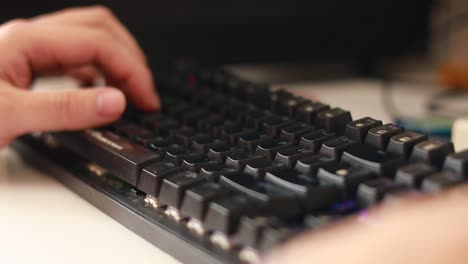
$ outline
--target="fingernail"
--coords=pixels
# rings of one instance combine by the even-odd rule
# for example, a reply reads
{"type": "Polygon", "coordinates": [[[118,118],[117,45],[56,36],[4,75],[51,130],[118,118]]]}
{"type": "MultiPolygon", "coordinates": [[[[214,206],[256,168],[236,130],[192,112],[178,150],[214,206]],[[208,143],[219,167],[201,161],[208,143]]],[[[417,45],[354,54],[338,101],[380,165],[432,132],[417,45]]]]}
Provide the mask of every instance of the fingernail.
{"type": "Polygon", "coordinates": [[[105,89],[98,94],[97,101],[97,108],[100,115],[107,116],[114,116],[120,114],[124,111],[125,105],[125,98],[122,92],[118,90],[112,89],[105,89]]]}

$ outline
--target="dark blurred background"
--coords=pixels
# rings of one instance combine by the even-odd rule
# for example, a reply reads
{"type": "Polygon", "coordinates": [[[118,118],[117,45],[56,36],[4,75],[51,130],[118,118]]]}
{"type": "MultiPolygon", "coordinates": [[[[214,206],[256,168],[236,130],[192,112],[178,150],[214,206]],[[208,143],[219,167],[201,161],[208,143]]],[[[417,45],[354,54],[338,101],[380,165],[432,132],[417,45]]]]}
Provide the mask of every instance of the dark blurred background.
{"type": "Polygon", "coordinates": [[[378,59],[412,53],[424,52],[427,48],[430,9],[432,0],[398,0],[386,1],[364,0],[289,0],[247,0],[213,1],[202,0],[142,1],[115,0],[109,1],[65,0],[58,1],[16,0],[4,4],[0,16],[0,22],[19,17],[27,17],[71,6],[101,4],[109,6],[137,37],[153,64],[165,65],[177,58],[186,57],[195,59],[205,64],[260,63],[299,63],[341,61],[351,62],[363,71],[371,71],[378,59]]]}

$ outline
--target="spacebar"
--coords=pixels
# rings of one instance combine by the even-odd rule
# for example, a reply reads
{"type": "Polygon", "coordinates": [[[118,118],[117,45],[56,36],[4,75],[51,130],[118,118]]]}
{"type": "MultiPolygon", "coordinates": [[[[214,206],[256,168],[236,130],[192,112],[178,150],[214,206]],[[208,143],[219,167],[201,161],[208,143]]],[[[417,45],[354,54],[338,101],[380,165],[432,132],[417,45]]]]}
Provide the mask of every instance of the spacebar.
{"type": "Polygon", "coordinates": [[[86,159],[103,167],[114,175],[135,186],[137,185],[141,168],[153,162],[160,160],[160,156],[153,152],[139,145],[137,145],[109,131],[103,130],[88,130],[80,132],[70,132],[54,133],[54,138],[62,145],[70,149],[86,159]]]}

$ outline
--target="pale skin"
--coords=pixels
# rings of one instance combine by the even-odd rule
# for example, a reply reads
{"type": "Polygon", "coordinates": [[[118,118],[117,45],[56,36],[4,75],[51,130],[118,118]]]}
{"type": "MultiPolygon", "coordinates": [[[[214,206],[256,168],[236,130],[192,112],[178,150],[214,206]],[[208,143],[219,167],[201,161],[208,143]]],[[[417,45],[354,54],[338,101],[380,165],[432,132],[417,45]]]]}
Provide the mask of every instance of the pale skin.
{"type": "MultiPolygon", "coordinates": [[[[126,98],[143,110],[156,111],[161,107],[144,54],[134,38],[106,7],[91,7],[70,9],[25,20],[15,20],[0,26],[0,118],[2,125],[0,132],[0,147],[4,146],[20,135],[37,131],[77,130],[106,124],[115,121],[125,109],[126,98]],[[33,92],[28,90],[35,77],[50,74],[68,74],[88,83],[95,77],[98,69],[103,73],[109,86],[87,89],[46,92],[33,92]]],[[[278,248],[264,258],[265,263],[346,263],[350,264],[423,263],[427,264],[444,263],[459,264],[468,263],[468,230],[465,226],[468,219],[468,187],[462,187],[442,194],[432,196],[408,197],[388,203],[370,212],[366,219],[352,218],[322,231],[308,232],[278,248]]]]}

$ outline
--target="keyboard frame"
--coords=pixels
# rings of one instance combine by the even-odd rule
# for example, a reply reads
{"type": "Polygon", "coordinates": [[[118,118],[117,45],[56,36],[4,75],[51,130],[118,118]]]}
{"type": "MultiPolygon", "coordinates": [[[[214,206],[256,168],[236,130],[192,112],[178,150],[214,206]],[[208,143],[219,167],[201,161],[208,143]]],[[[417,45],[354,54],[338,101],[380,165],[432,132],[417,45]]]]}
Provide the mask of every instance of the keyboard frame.
{"type": "MultiPolygon", "coordinates": [[[[128,192],[123,192],[106,184],[94,177],[89,177],[91,172],[84,170],[87,161],[65,149],[53,150],[39,140],[29,136],[24,136],[13,142],[11,146],[22,158],[29,165],[53,177],[75,193],[125,227],[144,239],[167,253],[183,263],[199,264],[210,263],[218,264],[227,263],[240,263],[237,254],[223,250],[210,243],[207,239],[194,234],[185,227],[161,213],[145,205],[142,199],[129,190],[128,192]],[[71,162],[76,163],[78,160],[81,164],[75,168],[66,165],[71,162]],[[59,151],[61,155],[57,155],[59,151]]],[[[126,184],[115,176],[111,176],[113,180],[126,184]]]]}

